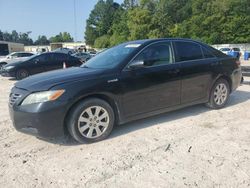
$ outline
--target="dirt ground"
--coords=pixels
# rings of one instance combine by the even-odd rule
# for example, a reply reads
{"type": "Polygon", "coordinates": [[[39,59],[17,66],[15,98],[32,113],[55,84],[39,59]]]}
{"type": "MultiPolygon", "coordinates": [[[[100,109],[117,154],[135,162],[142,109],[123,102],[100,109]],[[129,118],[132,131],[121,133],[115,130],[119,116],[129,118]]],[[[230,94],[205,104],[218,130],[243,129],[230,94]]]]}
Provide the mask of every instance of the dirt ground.
{"type": "Polygon", "coordinates": [[[211,110],[202,105],[195,106],[145,119],[116,127],[108,139],[97,143],[81,145],[66,139],[61,139],[46,141],[17,132],[13,127],[8,114],[8,94],[15,81],[0,77],[0,187],[116,187],[143,187],[147,188],[156,187],[250,187],[250,79],[246,78],[244,84],[237,89],[231,96],[229,103],[226,108],[219,110],[211,110]]]}

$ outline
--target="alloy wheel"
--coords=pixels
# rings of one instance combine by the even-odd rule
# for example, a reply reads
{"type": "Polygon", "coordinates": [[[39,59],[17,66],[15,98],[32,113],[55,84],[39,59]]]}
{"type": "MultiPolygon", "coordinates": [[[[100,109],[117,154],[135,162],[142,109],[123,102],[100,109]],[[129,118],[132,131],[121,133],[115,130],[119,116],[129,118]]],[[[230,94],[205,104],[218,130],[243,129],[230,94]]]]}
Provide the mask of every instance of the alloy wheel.
{"type": "Polygon", "coordinates": [[[95,138],[99,137],[105,132],[109,125],[109,118],[110,120],[107,110],[100,106],[92,106],[90,107],[89,107],[82,112],[78,120],[78,129],[81,135],[87,138],[95,138]]]}
{"type": "Polygon", "coordinates": [[[20,80],[25,78],[29,76],[29,73],[25,70],[21,70],[17,71],[17,79],[20,80]]]}
{"type": "Polygon", "coordinates": [[[228,91],[227,86],[223,83],[221,83],[217,85],[214,91],[214,101],[217,105],[221,105],[224,104],[227,99],[228,95],[228,91]]]}

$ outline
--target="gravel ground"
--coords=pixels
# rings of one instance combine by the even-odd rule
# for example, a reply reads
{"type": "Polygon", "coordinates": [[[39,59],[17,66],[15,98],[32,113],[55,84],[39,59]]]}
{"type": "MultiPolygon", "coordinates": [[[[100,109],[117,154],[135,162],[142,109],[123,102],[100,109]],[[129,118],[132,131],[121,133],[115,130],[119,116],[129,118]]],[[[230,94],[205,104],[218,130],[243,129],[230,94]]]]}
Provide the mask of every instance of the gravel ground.
{"type": "Polygon", "coordinates": [[[246,78],[244,84],[237,89],[231,96],[229,103],[226,108],[219,110],[211,110],[202,105],[195,106],[145,119],[116,127],[108,139],[97,143],[80,145],[71,140],[61,139],[45,141],[17,132],[13,127],[8,114],[8,94],[15,81],[0,77],[0,84],[0,168],[0,187],[117,187],[224,187],[250,187],[250,79],[246,78]]]}

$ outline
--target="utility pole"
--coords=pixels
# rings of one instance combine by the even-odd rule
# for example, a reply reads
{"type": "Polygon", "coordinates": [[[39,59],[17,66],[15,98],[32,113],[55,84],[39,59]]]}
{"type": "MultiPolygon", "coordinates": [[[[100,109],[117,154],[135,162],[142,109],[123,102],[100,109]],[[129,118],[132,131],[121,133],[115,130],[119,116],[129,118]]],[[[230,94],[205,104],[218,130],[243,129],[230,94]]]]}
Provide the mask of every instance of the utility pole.
{"type": "Polygon", "coordinates": [[[74,41],[77,42],[77,22],[76,18],[77,20],[76,15],[76,0],[74,0],[74,29],[75,35],[74,39],[75,37],[74,41]]]}

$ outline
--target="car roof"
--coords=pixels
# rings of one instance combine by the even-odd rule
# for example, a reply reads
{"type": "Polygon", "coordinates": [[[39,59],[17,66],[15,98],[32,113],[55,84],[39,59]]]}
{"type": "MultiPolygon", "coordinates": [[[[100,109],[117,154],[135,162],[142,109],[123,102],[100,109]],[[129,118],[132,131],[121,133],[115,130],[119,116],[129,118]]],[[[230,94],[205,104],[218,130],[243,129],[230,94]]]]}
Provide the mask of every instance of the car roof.
{"type": "Polygon", "coordinates": [[[160,38],[158,39],[150,39],[136,40],[123,43],[126,44],[132,44],[136,43],[139,44],[143,44],[155,42],[168,40],[171,41],[183,41],[196,42],[202,44],[200,43],[204,44],[200,41],[194,40],[193,39],[183,38],[160,38]]]}
{"type": "Polygon", "coordinates": [[[23,53],[26,53],[35,54],[31,52],[20,51],[18,52],[13,52],[9,54],[23,53]]]}
{"type": "Polygon", "coordinates": [[[67,55],[69,54],[62,52],[58,51],[55,51],[51,52],[45,52],[40,54],[40,55],[43,54],[63,54],[67,55]]]}

